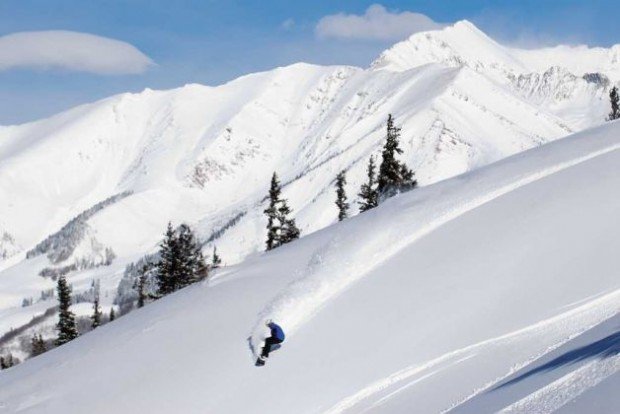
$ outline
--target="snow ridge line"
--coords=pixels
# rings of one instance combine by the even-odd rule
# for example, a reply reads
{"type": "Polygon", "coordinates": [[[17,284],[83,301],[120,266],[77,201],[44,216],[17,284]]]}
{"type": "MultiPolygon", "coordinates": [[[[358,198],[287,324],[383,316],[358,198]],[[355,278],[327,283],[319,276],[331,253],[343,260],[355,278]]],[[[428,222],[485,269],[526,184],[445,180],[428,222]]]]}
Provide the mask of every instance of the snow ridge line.
{"type": "Polygon", "coordinates": [[[598,359],[589,363],[566,375],[520,400],[501,410],[500,413],[523,413],[525,414],[535,412],[541,414],[549,414],[554,412],[586,391],[590,388],[595,386],[607,378],[620,370],[620,355],[616,355],[605,360],[598,359]]]}
{"type": "MultiPolygon", "coordinates": [[[[512,181],[482,195],[464,202],[458,194],[433,207],[429,217],[422,217],[418,220],[409,219],[395,230],[399,234],[385,233],[383,237],[370,240],[361,239],[356,235],[339,236],[344,232],[338,232],[331,241],[317,250],[312,256],[305,270],[299,271],[299,276],[280,292],[258,313],[256,322],[249,336],[255,347],[260,348],[265,336],[264,321],[268,319],[277,320],[291,336],[296,330],[320,311],[323,306],[346,290],[382,263],[387,261],[408,246],[462,215],[513,191],[567,169],[620,149],[620,142],[595,151],[551,166],[532,173],[526,173],[512,181]],[[339,245],[346,246],[346,250],[337,249],[339,245]],[[420,222],[428,223],[419,227],[415,224],[420,222]],[[411,231],[405,231],[407,226],[412,226],[411,231]]],[[[381,226],[380,216],[376,215],[368,230],[373,233],[373,226],[381,226]]],[[[478,175],[468,177],[475,185],[478,175]]],[[[478,185],[487,186],[483,176],[478,185]]],[[[401,197],[397,197],[385,203],[398,202],[401,197]]],[[[371,211],[369,214],[380,214],[384,211],[371,211]]]]}
{"type": "MultiPolygon", "coordinates": [[[[438,228],[466,213],[520,188],[572,167],[591,160],[595,158],[620,149],[620,143],[589,154],[548,168],[538,172],[527,175],[508,185],[503,186],[482,196],[475,198],[464,204],[442,214],[435,220],[422,227],[419,232],[415,234],[409,239],[405,241],[407,245],[427,235],[438,228]]],[[[399,250],[391,254],[396,254],[399,250]]]]}
{"type": "MultiPolygon", "coordinates": [[[[620,290],[616,290],[571,310],[538,322],[520,329],[455,350],[442,355],[421,365],[411,365],[385,378],[380,379],[341,401],[323,414],[339,414],[351,409],[365,400],[413,377],[431,369],[449,362],[452,365],[466,360],[475,356],[480,348],[491,346],[501,346],[528,334],[547,331],[549,326],[556,326],[563,322],[573,323],[580,327],[579,333],[567,337],[552,347],[553,350],[580,333],[614,316],[617,312],[617,306],[620,300],[620,290]],[[582,322],[586,322],[586,328],[582,322]]],[[[409,386],[421,381],[441,371],[441,367],[435,370],[400,386],[398,389],[379,399],[373,406],[378,405],[409,386]]],[[[448,412],[457,407],[459,402],[443,412],[448,412]]],[[[487,386],[475,393],[474,395],[487,388],[487,386]]],[[[513,370],[505,376],[512,374],[513,370]]]]}

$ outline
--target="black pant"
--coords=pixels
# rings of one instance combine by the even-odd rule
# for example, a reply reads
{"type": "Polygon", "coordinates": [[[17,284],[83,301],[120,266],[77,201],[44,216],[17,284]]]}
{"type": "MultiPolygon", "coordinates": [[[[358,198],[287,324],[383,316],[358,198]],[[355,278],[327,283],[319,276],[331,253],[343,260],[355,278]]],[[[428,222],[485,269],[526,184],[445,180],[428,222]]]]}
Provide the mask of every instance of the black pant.
{"type": "Polygon", "coordinates": [[[274,337],[269,337],[265,339],[265,344],[262,350],[261,356],[262,358],[266,358],[268,357],[271,350],[272,345],[278,344],[282,342],[282,341],[274,337]]]}

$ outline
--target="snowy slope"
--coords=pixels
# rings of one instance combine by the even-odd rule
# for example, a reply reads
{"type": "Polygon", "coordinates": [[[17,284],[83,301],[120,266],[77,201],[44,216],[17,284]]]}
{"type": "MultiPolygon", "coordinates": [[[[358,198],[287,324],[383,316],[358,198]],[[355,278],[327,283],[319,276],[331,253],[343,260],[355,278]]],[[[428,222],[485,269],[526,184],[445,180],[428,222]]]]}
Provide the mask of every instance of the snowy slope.
{"type": "MultiPolygon", "coordinates": [[[[539,357],[556,350],[581,333],[608,319],[608,329],[614,330],[620,303],[620,282],[617,276],[617,262],[620,197],[620,124],[614,123],[526,152],[471,173],[393,198],[374,210],[217,273],[210,281],[178,292],[63,346],[0,374],[0,402],[4,412],[54,413],[207,412],[331,413],[354,412],[439,412],[452,408],[490,388],[539,357]],[[271,317],[281,322],[288,339],[263,368],[254,368],[246,337],[257,343],[264,334],[261,322],[271,317]]],[[[516,403],[510,392],[503,407],[516,403]]],[[[608,376],[618,371],[617,365],[604,373],[608,376]]],[[[544,386],[549,380],[548,372],[542,371],[544,386]]]]}
{"type": "Polygon", "coordinates": [[[611,414],[615,413],[620,405],[620,395],[618,395],[617,390],[620,383],[620,374],[617,370],[615,373],[601,380],[591,388],[586,390],[568,403],[560,408],[561,413],[579,414],[591,410],[601,413],[607,413],[611,414]]]}
{"type": "MultiPolygon", "coordinates": [[[[206,242],[206,255],[216,244],[227,265],[238,263],[261,252],[265,243],[264,199],[271,174],[277,170],[303,236],[336,223],[333,183],[337,172],[347,169],[347,190],[353,210],[369,156],[380,154],[387,115],[392,112],[403,129],[403,159],[414,169],[421,185],[429,185],[601,123],[607,111],[607,93],[616,77],[615,48],[586,50],[579,69],[568,65],[564,48],[525,53],[499,45],[466,21],[442,30],[417,34],[388,50],[368,69],[339,66],[328,67],[300,64],[246,76],[220,86],[188,85],[179,89],[118,95],[34,123],[0,128],[0,334],[23,326],[56,304],[46,293],[55,286],[49,275],[66,272],[77,293],[88,291],[93,279],[100,279],[106,311],[111,305],[126,265],[155,250],[168,221],[191,223],[206,242]],[[598,75],[575,72],[582,69],[598,75]]],[[[52,317],[39,326],[52,335],[52,317]]],[[[0,344],[3,348],[17,352],[16,343],[0,344]]]]}
{"type": "MultiPolygon", "coordinates": [[[[38,123],[8,129],[6,137],[0,137],[1,166],[0,184],[3,194],[13,194],[11,202],[0,205],[4,230],[26,249],[51,234],[76,215],[107,198],[128,190],[137,193],[107,210],[123,209],[121,216],[127,217],[127,210],[138,209],[148,222],[135,225],[151,226],[135,233],[151,236],[146,240],[122,240],[109,234],[101,234],[103,243],[126,243],[135,250],[157,239],[166,220],[196,220],[231,216],[235,211],[252,209],[263,198],[270,175],[275,169],[291,187],[304,187],[303,196],[290,189],[292,205],[300,212],[325,191],[340,168],[350,169],[351,193],[358,189],[369,155],[380,150],[386,114],[393,111],[403,128],[406,157],[416,169],[423,185],[473,169],[511,154],[568,134],[572,130],[556,117],[539,112],[537,108],[513,96],[474,71],[433,66],[416,69],[406,73],[378,73],[343,67],[327,68],[299,64],[268,73],[252,75],[217,88],[193,85],[177,90],[115,97],[38,123]]],[[[333,222],[314,214],[300,220],[307,233],[333,222]]],[[[113,246],[124,254],[123,246],[113,246]]],[[[113,221],[119,228],[126,224],[113,221]]]]}
{"type": "Polygon", "coordinates": [[[600,413],[614,413],[618,411],[620,404],[617,394],[611,390],[611,386],[618,384],[617,378],[620,373],[620,314],[613,317],[596,326],[541,357],[480,394],[451,410],[455,414],[490,412],[521,413],[550,413],[554,412],[569,413],[595,412],[600,413]]]}

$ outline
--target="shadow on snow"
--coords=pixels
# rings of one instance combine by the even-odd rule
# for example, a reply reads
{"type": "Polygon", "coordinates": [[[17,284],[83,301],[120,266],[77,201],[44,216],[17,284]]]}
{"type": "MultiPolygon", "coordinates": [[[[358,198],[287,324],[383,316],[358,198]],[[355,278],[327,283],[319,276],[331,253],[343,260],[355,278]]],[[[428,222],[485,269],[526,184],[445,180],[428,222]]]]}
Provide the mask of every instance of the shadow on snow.
{"type": "Polygon", "coordinates": [[[493,390],[499,389],[519,382],[529,377],[539,373],[555,369],[569,364],[573,364],[588,359],[597,358],[602,359],[615,356],[620,353],[620,330],[613,334],[584,346],[565,353],[554,359],[540,366],[526,372],[510,380],[495,387],[493,390]]]}

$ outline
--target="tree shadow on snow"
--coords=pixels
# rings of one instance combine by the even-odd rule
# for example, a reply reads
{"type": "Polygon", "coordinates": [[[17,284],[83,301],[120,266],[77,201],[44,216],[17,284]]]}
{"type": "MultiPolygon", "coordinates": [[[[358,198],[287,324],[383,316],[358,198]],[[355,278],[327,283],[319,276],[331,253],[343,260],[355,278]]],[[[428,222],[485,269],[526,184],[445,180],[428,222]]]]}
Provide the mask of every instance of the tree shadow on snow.
{"type": "Polygon", "coordinates": [[[536,374],[558,368],[570,364],[578,363],[587,359],[597,358],[602,359],[614,356],[620,354],[620,330],[613,334],[584,346],[565,353],[554,359],[493,388],[493,390],[499,389],[516,383],[521,381],[536,374]]]}

